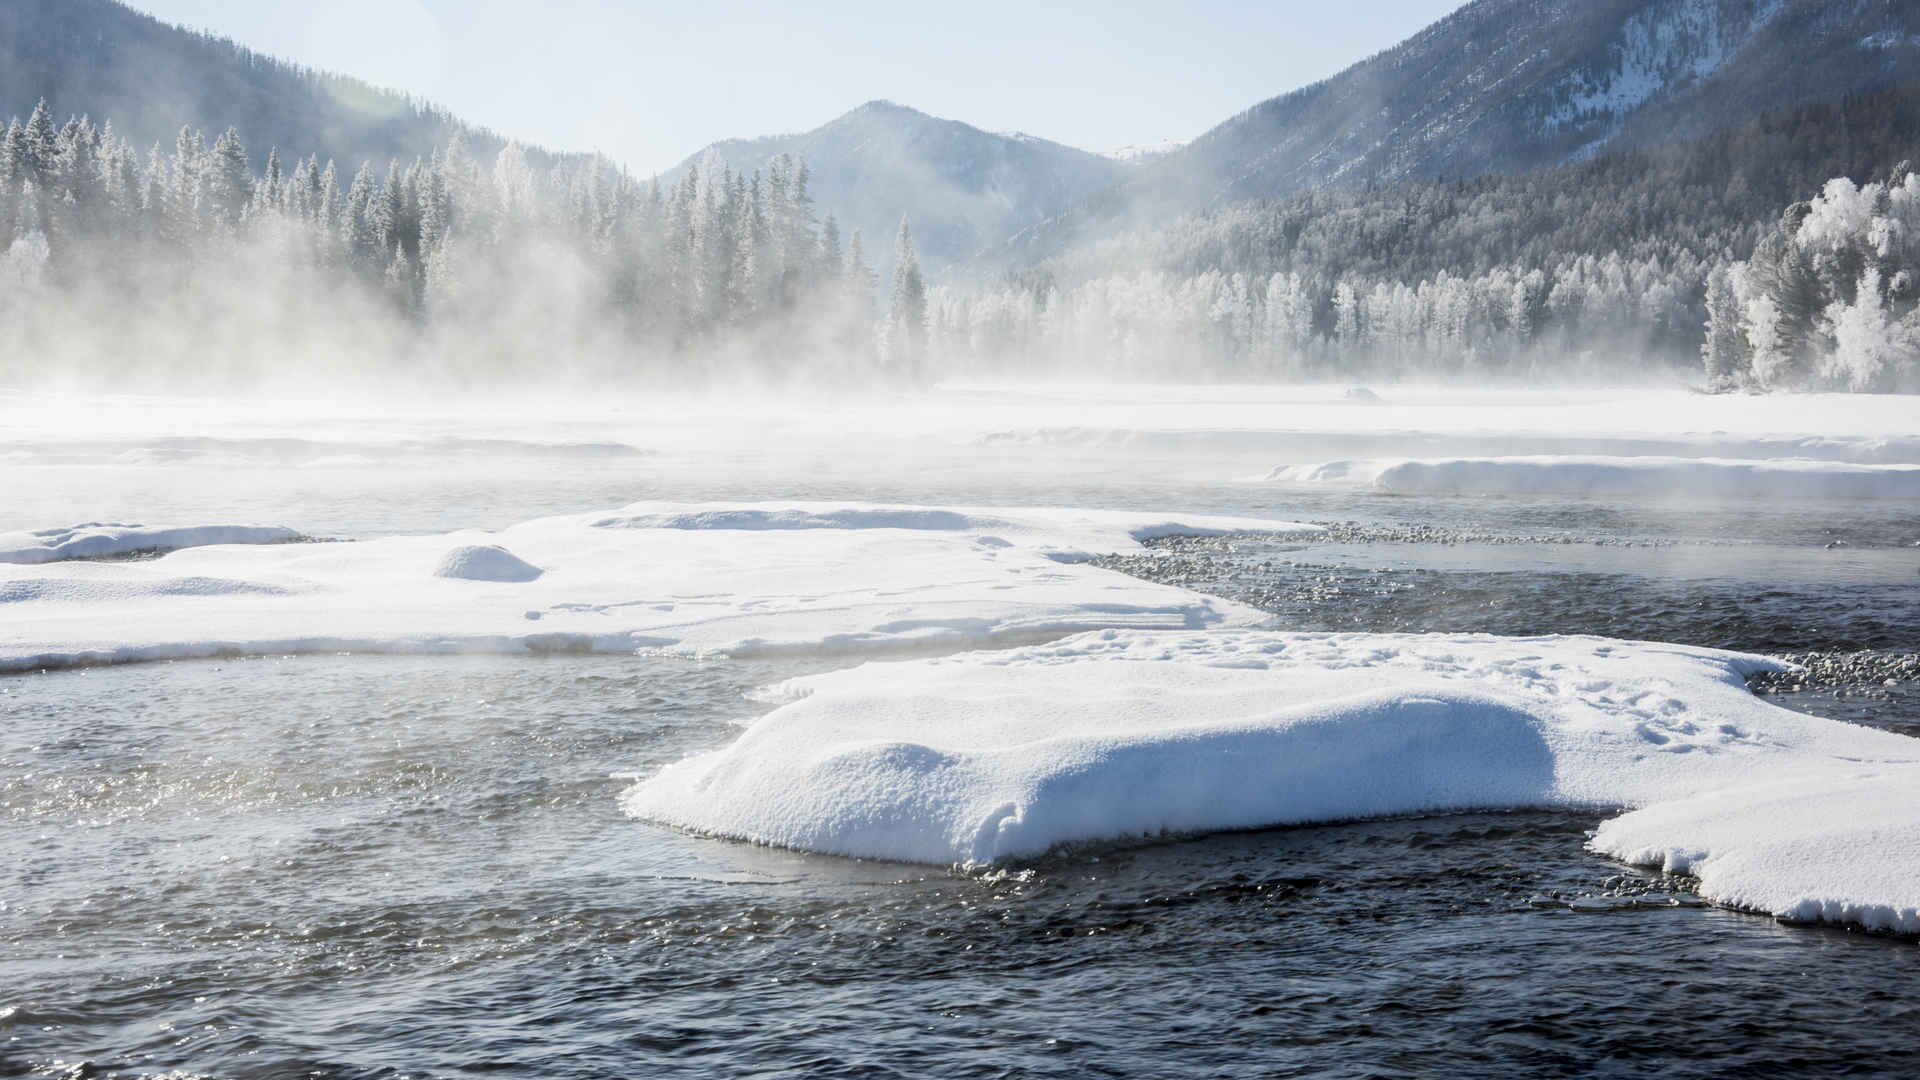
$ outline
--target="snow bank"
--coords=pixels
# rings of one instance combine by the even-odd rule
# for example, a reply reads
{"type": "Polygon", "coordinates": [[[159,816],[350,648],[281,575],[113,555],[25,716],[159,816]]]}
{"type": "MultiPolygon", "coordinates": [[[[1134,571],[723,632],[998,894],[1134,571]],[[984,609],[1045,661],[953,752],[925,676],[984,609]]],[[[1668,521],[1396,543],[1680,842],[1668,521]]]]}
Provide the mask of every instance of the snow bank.
{"type": "Polygon", "coordinates": [[[1361,487],[1396,493],[1635,495],[1644,496],[1680,495],[1727,498],[1920,498],[1920,465],[1871,465],[1805,460],[1762,460],[1692,459],[1671,457],[1535,456],[1417,460],[1366,459],[1277,467],[1264,479],[1283,484],[1361,487]]]}
{"type": "Polygon", "coordinates": [[[0,533],[0,563],[37,564],[67,560],[111,558],[139,553],[160,552],[210,545],[285,543],[302,539],[301,534],[283,527],[212,525],[161,527],[103,522],[89,522],[69,527],[0,533]]]}
{"type": "Polygon", "coordinates": [[[632,651],[654,649],[697,655],[965,648],[988,643],[1020,643],[1100,628],[1171,629],[1253,625],[1265,617],[1251,608],[1080,564],[1095,554],[1141,550],[1139,539],[1181,532],[1313,532],[1310,527],[1263,520],[1021,508],[983,510],[877,506],[854,503],[642,503],[618,511],[540,519],[491,534],[473,532],[318,545],[196,548],[137,563],[65,562],[30,568],[0,566],[0,590],[10,618],[0,621],[0,671],[94,663],[233,654],[338,651],[425,652],[632,651]]]}
{"type": "Polygon", "coordinates": [[[1625,861],[1698,876],[1702,893],[1724,903],[1796,921],[1840,923],[1920,935],[1920,768],[1909,765],[1836,762],[1826,769],[1652,806],[1603,823],[1590,844],[1594,850],[1625,861]]]}
{"type": "Polygon", "coordinates": [[[1599,639],[1249,632],[1151,633],[1107,631],[1017,650],[867,666],[794,680],[778,689],[785,703],[723,750],[676,763],[625,793],[624,807],[639,818],[715,835],[841,855],[975,865],[1042,853],[1058,845],[1373,816],[1482,808],[1559,806],[1656,807],[1699,796],[1722,816],[1624,817],[1595,843],[1636,861],[1682,861],[1667,851],[1693,852],[1709,895],[1779,913],[1848,910],[1900,910],[1920,900],[1920,741],[1789,712],[1748,694],[1743,679],[1778,662],[1710,650],[1599,639]],[[1709,793],[1789,783],[1806,785],[1794,831],[1709,793]],[[1774,861],[1839,836],[1848,841],[1791,883],[1764,876],[1774,861]],[[1909,839],[1869,851],[1875,836],[1905,828],[1909,839]],[[1777,890],[1762,891],[1734,871],[1747,865],[1777,890]],[[1837,776],[1886,776],[1855,791],[1837,776]],[[1819,877],[1829,888],[1809,894],[1798,882],[1819,877]],[[1720,864],[1702,854],[1726,846],[1720,864]]]}
{"type": "Polygon", "coordinates": [[[465,545],[449,550],[440,560],[433,571],[434,577],[493,582],[529,582],[539,578],[544,572],[498,545],[465,545]]]}

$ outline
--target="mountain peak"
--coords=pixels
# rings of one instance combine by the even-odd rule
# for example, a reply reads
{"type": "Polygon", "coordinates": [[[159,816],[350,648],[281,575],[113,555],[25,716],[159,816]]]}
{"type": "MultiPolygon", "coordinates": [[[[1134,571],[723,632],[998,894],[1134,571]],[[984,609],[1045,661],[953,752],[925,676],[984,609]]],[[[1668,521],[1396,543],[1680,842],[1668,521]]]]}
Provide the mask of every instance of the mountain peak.
{"type": "Polygon", "coordinates": [[[901,116],[917,118],[931,118],[928,114],[887,99],[873,99],[844,114],[843,119],[864,116],[901,116]]]}

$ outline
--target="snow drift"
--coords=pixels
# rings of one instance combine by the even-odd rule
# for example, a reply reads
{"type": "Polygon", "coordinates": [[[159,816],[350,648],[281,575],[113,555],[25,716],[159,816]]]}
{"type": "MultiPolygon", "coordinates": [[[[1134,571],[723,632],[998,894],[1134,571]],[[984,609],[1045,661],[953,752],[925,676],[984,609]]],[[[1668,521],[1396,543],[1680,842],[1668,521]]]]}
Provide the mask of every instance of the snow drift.
{"type": "Polygon", "coordinates": [[[1920,755],[1920,741],[1785,711],[1747,693],[1745,676],[1781,666],[1764,658],[1692,648],[1593,639],[1250,632],[1158,633],[1107,631],[1012,651],[865,666],[791,681],[778,691],[788,700],[725,749],[678,763],[629,789],[623,805],[640,818],[714,835],[843,855],[969,866],[1043,853],[1059,845],[1397,814],[1504,807],[1654,807],[1614,823],[1595,844],[1624,858],[1699,867],[1708,895],[1782,914],[1835,911],[1867,924],[1920,931],[1920,755]],[[1754,789],[1801,791],[1793,830],[1779,830],[1773,813],[1751,813],[1754,789]],[[1868,851],[1865,844],[1904,829],[1906,837],[1868,851]]]}
{"type": "Polygon", "coordinates": [[[1920,465],[1868,465],[1826,461],[1695,459],[1669,457],[1537,456],[1414,460],[1366,459],[1277,467],[1264,478],[1270,482],[1306,486],[1348,486],[1397,493],[1448,494],[1543,494],[1712,497],[1719,498],[1920,498],[1920,465]]]}

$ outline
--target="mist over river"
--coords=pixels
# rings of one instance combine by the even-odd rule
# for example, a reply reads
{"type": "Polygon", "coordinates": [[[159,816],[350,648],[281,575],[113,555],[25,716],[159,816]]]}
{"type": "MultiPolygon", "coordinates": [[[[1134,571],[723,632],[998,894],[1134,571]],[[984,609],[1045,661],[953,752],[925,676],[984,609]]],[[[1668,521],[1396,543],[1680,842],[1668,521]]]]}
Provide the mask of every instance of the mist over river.
{"type": "MultiPolygon", "coordinates": [[[[726,747],[777,704],[764,687],[885,657],[825,648],[756,656],[279,654],[63,668],[0,677],[0,1077],[918,1076],[1900,1076],[1920,1072],[1920,951],[1910,936],[1789,923],[1702,900],[1693,879],[1605,859],[1584,846],[1609,809],[1477,811],[1076,846],[973,870],[818,855],[696,835],[628,816],[621,795],[674,762],[726,747]]],[[[0,442],[8,485],[0,532],[97,522],[281,524],[345,549],[376,537],[485,529],[657,499],[1099,508],[1319,523],[1321,534],[1154,538],[1095,567],[1258,609],[1280,630],[1592,635],[1784,656],[1808,667],[1751,683],[1772,704],[1909,736],[1920,729],[1920,499],[1395,491],[1253,482],[1273,467],[1351,458],[1592,454],[1748,457],[1805,435],[1775,403],[1676,421],[1697,406],[1680,395],[1409,395],[1369,411],[1332,391],[1064,394],[969,391],[772,425],[750,407],[491,414],[274,416],[193,403],[94,402],[101,424],[19,421],[0,442]]],[[[1771,457],[1862,466],[1900,464],[1900,412],[1859,416],[1850,439],[1771,457]]]]}

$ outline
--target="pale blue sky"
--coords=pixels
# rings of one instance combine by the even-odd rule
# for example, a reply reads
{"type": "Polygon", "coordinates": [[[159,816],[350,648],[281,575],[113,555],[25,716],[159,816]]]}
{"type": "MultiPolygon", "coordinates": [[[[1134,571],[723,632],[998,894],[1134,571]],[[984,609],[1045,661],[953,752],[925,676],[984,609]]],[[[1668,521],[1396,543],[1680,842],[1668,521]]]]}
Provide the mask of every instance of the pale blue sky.
{"type": "Polygon", "coordinates": [[[686,0],[672,4],[638,0],[301,0],[131,0],[162,19],[224,34],[261,51],[419,94],[505,134],[562,149],[600,150],[644,173],[664,169],[713,140],[811,129],[870,99],[884,98],[993,131],[1019,130],[1096,151],[1195,135],[1255,102],[1322,78],[1415,32],[1464,0],[1370,0],[1364,3],[1147,3],[1130,0],[1072,5],[984,0],[939,8],[855,0],[686,0]]]}

